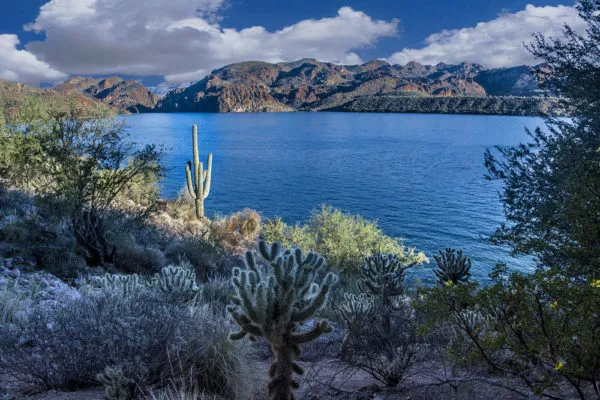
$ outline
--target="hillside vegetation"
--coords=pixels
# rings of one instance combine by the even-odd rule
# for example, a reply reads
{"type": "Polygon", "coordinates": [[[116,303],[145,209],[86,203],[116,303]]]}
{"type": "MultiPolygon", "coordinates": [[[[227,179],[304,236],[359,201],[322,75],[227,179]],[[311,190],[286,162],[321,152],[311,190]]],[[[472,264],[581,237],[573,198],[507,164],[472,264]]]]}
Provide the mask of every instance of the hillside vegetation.
{"type": "Polygon", "coordinates": [[[109,107],[86,97],[80,94],[72,93],[60,93],[50,89],[45,89],[33,88],[23,84],[0,79],[0,126],[3,121],[10,123],[34,118],[47,119],[52,114],[59,112],[65,112],[74,108],[78,109],[81,115],[115,114],[109,107]]]}

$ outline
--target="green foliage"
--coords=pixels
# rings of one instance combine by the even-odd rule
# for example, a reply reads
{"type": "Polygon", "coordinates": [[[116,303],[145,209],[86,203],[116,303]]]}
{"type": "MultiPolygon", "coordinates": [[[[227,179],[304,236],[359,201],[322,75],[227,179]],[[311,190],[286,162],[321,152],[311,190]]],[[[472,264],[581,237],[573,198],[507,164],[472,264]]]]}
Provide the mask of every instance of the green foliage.
{"type": "MultiPolygon", "coordinates": [[[[78,246],[78,250],[90,265],[100,265],[113,262],[115,251],[114,245],[110,244],[106,236],[106,220],[115,209],[122,205],[119,201],[129,187],[145,180],[150,176],[161,178],[163,169],[160,164],[161,152],[154,146],[147,146],[138,150],[134,144],[127,142],[123,125],[106,118],[86,119],[72,109],[69,113],[54,113],[46,120],[29,122],[14,128],[9,137],[13,144],[9,157],[11,164],[11,171],[8,175],[9,182],[17,186],[31,188],[41,201],[41,205],[51,210],[54,216],[70,218],[70,226],[78,246]]],[[[138,213],[140,217],[152,211],[152,206],[144,209],[129,209],[130,214],[138,213]]],[[[148,191],[145,204],[152,204],[156,199],[157,191],[148,191]]]]}
{"type": "Polygon", "coordinates": [[[446,248],[444,252],[440,250],[438,255],[434,255],[434,258],[437,264],[437,268],[434,272],[440,285],[455,285],[461,283],[467,282],[470,276],[471,261],[469,257],[464,256],[463,251],[459,249],[458,251],[452,248],[446,248]]]}
{"type": "Polygon", "coordinates": [[[210,192],[212,169],[212,153],[208,154],[207,171],[204,170],[203,163],[199,161],[199,156],[197,132],[197,125],[194,124],[192,129],[193,149],[193,161],[188,161],[186,165],[186,169],[187,185],[189,193],[195,202],[196,213],[196,217],[200,220],[204,218],[204,201],[208,196],[210,192]]]}
{"type": "Polygon", "coordinates": [[[377,96],[361,96],[332,108],[331,111],[362,112],[425,113],[460,114],[505,115],[537,116],[542,115],[565,115],[565,108],[558,99],[553,98],[526,96],[528,97],[512,96],[504,96],[500,97],[492,96],[442,96],[385,94],[377,96]]]}
{"type": "Polygon", "coordinates": [[[600,77],[600,2],[596,0],[580,0],[576,6],[580,16],[587,24],[587,35],[581,35],[566,26],[563,37],[544,38],[540,33],[530,47],[531,52],[545,64],[541,71],[544,75],[546,88],[564,96],[564,105],[573,111],[570,120],[547,119],[545,130],[528,131],[529,142],[515,147],[501,148],[486,153],[486,162],[490,179],[499,179],[503,184],[501,195],[507,222],[498,229],[492,238],[497,242],[510,245],[515,253],[531,254],[537,257],[541,265],[561,269],[573,275],[594,273],[600,269],[600,247],[597,242],[600,232],[600,198],[599,194],[600,162],[600,116],[598,109],[600,77]]]}
{"type": "Polygon", "coordinates": [[[598,335],[600,298],[600,280],[572,279],[557,271],[538,271],[531,275],[506,274],[505,270],[496,269],[490,286],[480,287],[474,283],[454,286],[440,286],[422,292],[418,308],[427,315],[428,321],[425,327],[428,332],[451,327],[458,336],[449,344],[453,347],[467,345],[466,350],[457,353],[461,358],[484,363],[494,371],[520,380],[535,394],[548,397],[557,395],[563,382],[579,399],[596,398],[600,381],[600,373],[597,366],[600,361],[600,340],[598,335]]]}
{"type": "Polygon", "coordinates": [[[396,255],[401,262],[409,264],[416,261],[420,263],[428,261],[423,253],[418,253],[412,248],[406,248],[399,239],[386,236],[376,223],[365,219],[360,216],[348,214],[328,206],[324,206],[317,210],[313,211],[310,218],[305,225],[288,226],[279,219],[269,221],[263,225],[262,236],[266,241],[279,241],[285,246],[297,245],[303,248],[318,252],[327,258],[330,265],[337,267],[345,274],[357,275],[365,257],[378,253],[387,253],[396,255]]]}
{"type": "Polygon", "coordinates": [[[233,281],[236,293],[228,310],[241,329],[239,333],[232,334],[231,339],[238,340],[248,335],[252,341],[257,337],[263,337],[270,342],[276,357],[269,370],[271,381],[269,385],[270,398],[274,400],[289,400],[294,398],[290,390],[298,388],[299,384],[293,378],[293,373],[302,374],[303,370],[295,361],[300,355],[300,344],[307,343],[332,330],[326,321],[315,322],[312,330],[302,333],[294,333],[298,324],[313,316],[325,304],[330,287],[338,280],[331,272],[322,277],[326,263],[324,258],[315,253],[308,253],[305,257],[299,248],[282,250],[280,244],[276,242],[269,247],[266,242],[261,240],[257,243],[260,255],[273,268],[269,272],[259,269],[253,252],[246,253],[246,269],[235,268],[233,272],[233,281]]]}
{"type": "Polygon", "coordinates": [[[134,381],[126,377],[121,367],[113,367],[107,366],[104,371],[104,372],[97,375],[97,380],[105,386],[107,400],[133,400],[135,397],[135,392],[136,386],[134,381]]]}

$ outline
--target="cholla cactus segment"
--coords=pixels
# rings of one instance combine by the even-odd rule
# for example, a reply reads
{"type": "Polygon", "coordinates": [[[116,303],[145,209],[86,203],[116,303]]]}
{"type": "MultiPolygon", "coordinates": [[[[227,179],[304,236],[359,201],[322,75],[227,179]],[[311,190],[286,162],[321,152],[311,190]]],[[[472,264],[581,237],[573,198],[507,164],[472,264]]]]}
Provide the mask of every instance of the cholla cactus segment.
{"type": "Polygon", "coordinates": [[[351,321],[362,320],[371,316],[375,313],[375,302],[374,298],[364,293],[357,295],[350,293],[344,293],[345,302],[336,310],[336,314],[346,323],[351,321]]]}
{"type": "Polygon", "coordinates": [[[470,258],[464,255],[462,250],[457,251],[452,248],[446,248],[444,252],[440,250],[438,255],[434,255],[437,265],[437,269],[433,271],[438,279],[438,281],[441,285],[452,286],[461,283],[467,282],[470,276],[471,261],[470,258]]]}
{"type": "Polygon", "coordinates": [[[324,258],[314,252],[304,255],[301,249],[281,249],[280,243],[274,243],[270,246],[262,239],[258,244],[259,255],[271,265],[267,271],[259,268],[254,253],[248,252],[245,259],[246,269],[237,268],[233,269],[233,282],[236,293],[228,310],[242,330],[231,335],[231,339],[236,340],[248,336],[253,340],[257,337],[264,337],[270,342],[277,358],[269,370],[271,380],[269,387],[270,399],[293,400],[292,389],[298,388],[298,384],[293,378],[293,373],[302,374],[302,369],[294,360],[301,354],[299,345],[311,341],[333,330],[325,320],[315,323],[313,329],[304,333],[295,333],[295,329],[298,324],[313,316],[325,303],[330,289],[337,279],[331,272],[322,277],[326,263],[324,258]]]}
{"type": "Polygon", "coordinates": [[[97,375],[97,380],[105,386],[106,390],[106,398],[109,400],[133,400],[135,397],[135,392],[136,386],[134,381],[126,377],[121,367],[112,367],[108,366],[103,373],[97,375]]]}
{"type": "Polygon", "coordinates": [[[459,312],[454,315],[453,319],[454,325],[458,330],[476,334],[486,327],[489,322],[490,322],[491,316],[483,313],[477,310],[470,309],[466,309],[459,312]]]}
{"type": "Polygon", "coordinates": [[[404,293],[404,281],[406,270],[417,263],[405,264],[394,254],[376,254],[365,258],[365,263],[361,271],[362,278],[359,281],[358,285],[361,292],[377,296],[383,295],[387,297],[400,295],[404,293]]]}
{"type": "Polygon", "coordinates": [[[111,274],[107,273],[102,277],[96,277],[93,282],[96,285],[103,289],[126,296],[136,292],[145,287],[144,282],[138,274],[125,275],[117,274],[111,274]]]}
{"type": "Polygon", "coordinates": [[[154,280],[154,284],[162,293],[171,297],[176,300],[184,301],[189,301],[193,300],[200,290],[196,282],[196,275],[192,270],[176,266],[168,266],[163,268],[160,273],[155,274],[154,280]]]}

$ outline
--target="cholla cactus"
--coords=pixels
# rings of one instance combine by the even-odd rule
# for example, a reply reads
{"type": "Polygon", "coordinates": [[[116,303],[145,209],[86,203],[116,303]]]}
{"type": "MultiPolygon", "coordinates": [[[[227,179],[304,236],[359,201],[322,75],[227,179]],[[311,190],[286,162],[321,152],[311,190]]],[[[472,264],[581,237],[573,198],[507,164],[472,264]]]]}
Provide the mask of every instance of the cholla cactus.
{"type": "Polygon", "coordinates": [[[94,283],[98,285],[101,288],[120,294],[127,296],[139,290],[145,286],[138,274],[125,275],[117,274],[111,274],[107,273],[102,277],[95,278],[94,283]]]}
{"type": "Polygon", "coordinates": [[[382,321],[382,328],[383,334],[387,336],[392,335],[391,319],[394,306],[394,297],[404,294],[404,282],[406,270],[418,263],[403,264],[396,255],[390,254],[376,254],[365,258],[365,264],[361,270],[362,277],[358,283],[358,287],[361,292],[375,297],[381,308],[378,311],[382,321]]]}
{"type": "Polygon", "coordinates": [[[162,272],[155,274],[154,281],[153,281],[155,285],[161,292],[177,301],[182,301],[186,302],[194,299],[200,290],[196,283],[196,275],[192,270],[176,266],[167,266],[160,271],[162,272]]]}
{"type": "Polygon", "coordinates": [[[96,376],[97,380],[105,386],[106,390],[106,398],[109,400],[133,400],[135,397],[135,392],[136,386],[134,381],[126,377],[121,367],[106,367],[104,372],[96,376]]]}
{"type": "Polygon", "coordinates": [[[358,281],[359,290],[364,293],[383,297],[387,305],[389,297],[397,296],[404,293],[404,280],[407,269],[417,264],[417,262],[406,264],[402,263],[396,255],[392,254],[377,254],[365,258],[365,263],[361,271],[362,278],[358,281]]]}
{"type": "Polygon", "coordinates": [[[439,251],[439,255],[434,255],[437,265],[437,269],[433,271],[438,279],[438,282],[442,285],[455,285],[463,282],[467,282],[470,276],[471,261],[469,257],[464,256],[462,249],[457,251],[452,248],[446,248],[445,252],[439,251]]]}
{"type": "Polygon", "coordinates": [[[211,152],[208,155],[207,168],[205,172],[203,163],[199,161],[199,155],[197,133],[197,125],[193,125],[192,131],[193,147],[193,161],[188,161],[186,165],[186,177],[188,190],[195,202],[196,216],[199,220],[204,219],[204,200],[209,196],[211,184],[212,160],[213,156],[211,152]]]}
{"type": "Polygon", "coordinates": [[[466,309],[468,310],[463,310],[454,314],[453,319],[455,329],[459,331],[465,331],[471,334],[476,334],[480,332],[490,321],[492,317],[488,314],[484,314],[480,311],[471,309],[466,309]]]}
{"type": "Polygon", "coordinates": [[[254,253],[247,251],[245,259],[246,269],[234,268],[233,273],[233,281],[236,291],[232,305],[228,309],[236,323],[241,327],[241,331],[231,335],[231,340],[238,340],[248,335],[252,341],[257,337],[264,337],[270,342],[276,358],[269,369],[269,395],[271,400],[287,400],[294,399],[292,389],[298,388],[299,384],[293,378],[293,374],[303,375],[303,370],[295,361],[300,354],[299,345],[317,339],[320,335],[333,331],[326,321],[316,322],[311,330],[305,333],[295,333],[296,325],[312,316],[325,304],[330,287],[338,280],[333,273],[327,273],[323,279],[319,278],[327,263],[324,258],[312,252],[304,256],[301,249],[287,249],[282,251],[279,243],[275,242],[270,247],[262,239],[258,244],[258,250],[263,259],[270,263],[271,271],[261,271],[256,263],[254,253]]]}
{"type": "Polygon", "coordinates": [[[341,353],[344,358],[349,354],[351,335],[361,335],[365,326],[373,322],[373,318],[375,314],[375,303],[374,298],[364,293],[357,295],[349,293],[344,294],[345,301],[336,311],[336,315],[343,321],[346,329],[342,345],[341,353]]]}

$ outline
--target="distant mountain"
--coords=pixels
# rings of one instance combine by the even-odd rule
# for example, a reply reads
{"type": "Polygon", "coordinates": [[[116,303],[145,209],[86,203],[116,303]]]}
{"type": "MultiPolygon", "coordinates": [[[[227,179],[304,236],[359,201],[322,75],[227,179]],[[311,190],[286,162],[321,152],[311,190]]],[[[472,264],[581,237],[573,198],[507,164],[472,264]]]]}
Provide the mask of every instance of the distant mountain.
{"type": "Polygon", "coordinates": [[[98,100],[118,110],[134,113],[147,112],[153,110],[159,100],[159,96],[153,93],[141,84],[133,80],[126,80],[116,76],[112,77],[96,79],[83,77],[74,77],[65,82],[54,87],[54,90],[61,93],[79,93],[91,98],[98,100]]]}
{"type": "Polygon", "coordinates": [[[216,70],[205,78],[185,88],[178,88],[170,92],[158,102],[155,111],[164,112],[240,112],[307,111],[333,110],[352,103],[355,99],[362,98],[361,102],[354,102],[354,110],[359,111],[357,104],[362,104],[377,96],[393,96],[396,104],[406,97],[467,97],[472,98],[492,96],[535,96],[540,94],[534,70],[528,66],[498,69],[487,69],[477,64],[463,63],[456,65],[439,64],[435,65],[423,65],[413,61],[405,65],[391,65],[379,59],[362,65],[346,66],[322,62],[312,59],[303,59],[298,61],[285,63],[247,62],[232,64],[216,70]]]}
{"type": "Polygon", "coordinates": [[[538,87],[538,76],[534,67],[524,66],[516,66],[518,67],[483,70],[473,79],[483,87],[484,87],[488,95],[495,96],[539,96],[543,95],[543,91],[538,87]]]}
{"type": "Polygon", "coordinates": [[[175,84],[168,84],[164,83],[154,86],[148,87],[149,91],[155,94],[160,98],[164,97],[170,92],[177,89],[184,89],[190,86],[196,82],[185,82],[187,83],[175,84]]]}
{"type": "Polygon", "coordinates": [[[20,83],[0,79],[0,124],[3,121],[12,122],[17,116],[32,118],[44,118],[49,112],[58,111],[66,111],[71,108],[76,108],[84,114],[90,113],[96,114],[100,113],[105,114],[111,113],[109,107],[85,96],[78,93],[60,93],[50,89],[44,89],[34,88],[20,83]]]}

